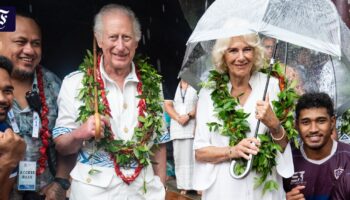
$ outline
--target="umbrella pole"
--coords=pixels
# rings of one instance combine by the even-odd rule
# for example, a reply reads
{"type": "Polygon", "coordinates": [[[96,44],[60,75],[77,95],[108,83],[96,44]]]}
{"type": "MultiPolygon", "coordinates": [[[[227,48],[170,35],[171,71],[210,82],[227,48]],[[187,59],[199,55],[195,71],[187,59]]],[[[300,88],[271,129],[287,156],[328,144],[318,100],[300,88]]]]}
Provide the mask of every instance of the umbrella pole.
{"type": "MultiPolygon", "coordinates": [[[[334,101],[334,109],[337,110],[337,104],[338,106],[337,101],[338,97],[337,96],[337,86],[336,82],[337,83],[336,79],[335,68],[333,60],[331,56],[329,54],[329,58],[331,62],[333,71],[334,81],[334,88],[335,92],[334,101]]],[[[335,115],[336,118],[338,114],[338,113],[339,112],[335,112],[336,117],[335,115]]]]}
{"type": "Polygon", "coordinates": [[[289,64],[287,62],[288,58],[287,60],[288,56],[288,44],[290,43],[286,42],[285,48],[285,52],[284,63],[285,64],[284,73],[286,75],[287,64],[289,64]]]}
{"type": "MultiPolygon", "coordinates": [[[[273,66],[275,63],[276,52],[278,47],[278,40],[277,40],[275,45],[272,57],[270,60],[269,68],[268,69],[267,78],[265,86],[262,100],[265,101],[267,93],[268,87],[270,80],[270,75],[272,71],[273,66]]],[[[255,131],[254,137],[257,137],[260,124],[260,120],[258,120],[255,131]]]]}
{"type": "MultiPolygon", "coordinates": [[[[253,156],[251,153],[249,156],[250,158],[247,163],[247,165],[243,173],[239,175],[236,175],[234,172],[235,166],[237,163],[237,161],[236,160],[232,160],[230,166],[230,171],[229,171],[231,176],[236,179],[241,179],[247,176],[251,169],[253,164],[253,156]]],[[[272,68],[275,62],[276,52],[278,45],[278,40],[277,40],[275,45],[272,57],[270,60],[269,68],[268,69],[267,78],[264,90],[263,97],[263,101],[265,101],[267,93],[268,87],[270,80],[270,73],[271,75],[272,68]]],[[[258,133],[261,121],[259,120],[258,119],[254,135],[255,139],[258,135],[258,133]]],[[[254,142],[253,144],[255,145],[254,142]]]]}

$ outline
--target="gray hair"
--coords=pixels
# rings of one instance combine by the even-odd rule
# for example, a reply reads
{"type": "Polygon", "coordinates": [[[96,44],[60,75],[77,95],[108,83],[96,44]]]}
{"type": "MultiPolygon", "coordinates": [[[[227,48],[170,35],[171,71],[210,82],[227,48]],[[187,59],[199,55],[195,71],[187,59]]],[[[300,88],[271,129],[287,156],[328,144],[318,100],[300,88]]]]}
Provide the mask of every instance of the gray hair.
{"type": "Polygon", "coordinates": [[[95,34],[99,37],[101,37],[103,29],[103,24],[102,19],[104,15],[109,13],[116,12],[122,13],[129,17],[132,20],[133,24],[134,35],[136,39],[136,41],[139,41],[141,38],[141,27],[139,22],[133,11],[129,8],[121,5],[115,4],[109,4],[104,6],[100,9],[100,11],[95,15],[94,22],[94,27],[93,27],[95,34]]]}
{"type": "MultiPolygon", "coordinates": [[[[224,61],[224,55],[226,50],[228,49],[233,37],[229,38],[217,39],[213,48],[212,53],[213,64],[214,64],[216,70],[221,73],[226,73],[228,69],[227,65],[224,61]]],[[[264,55],[265,51],[261,45],[260,40],[258,35],[254,33],[250,34],[244,35],[237,37],[242,37],[246,43],[254,49],[254,56],[253,67],[251,73],[258,70],[263,66],[264,62],[264,55]]]]}

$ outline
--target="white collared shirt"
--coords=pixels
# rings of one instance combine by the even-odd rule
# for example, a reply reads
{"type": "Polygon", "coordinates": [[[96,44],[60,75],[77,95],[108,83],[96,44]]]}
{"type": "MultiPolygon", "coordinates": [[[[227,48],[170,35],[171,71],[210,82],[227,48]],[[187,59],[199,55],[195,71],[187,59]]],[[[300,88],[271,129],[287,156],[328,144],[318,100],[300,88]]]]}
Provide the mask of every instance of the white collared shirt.
{"type": "MultiPolygon", "coordinates": [[[[138,123],[138,106],[139,99],[135,97],[138,95],[137,89],[137,85],[139,81],[137,77],[134,64],[132,63],[131,71],[125,79],[122,91],[118,86],[108,75],[104,69],[103,64],[103,60],[101,57],[100,69],[102,78],[104,82],[105,89],[111,112],[112,117],[110,119],[111,127],[115,138],[126,140],[131,140],[134,133],[134,127],[136,127],[138,123]]],[[[83,103],[77,99],[79,92],[83,86],[82,83],[83,73],[78,71],[79,72],[74,72],[64,78],[58,99],[59,112],[55,128],[53,132],[53,137],[56,138],[63,134],[66,134],[79,127],[82,124],[75,122],[79,115],[79,108],[83,103]]],[[[110,159],[108,153],[101,151],[96,152],[92,158],[89,158],[93,150],[93,144],[89,144],[83,147],[79,153],[78,160],[82,163],[92,164],[103,167],[114,167],[113,163],[110,159]]],[[[159,144],[169,140],[169,135],[161,138],[159,144]]]]}

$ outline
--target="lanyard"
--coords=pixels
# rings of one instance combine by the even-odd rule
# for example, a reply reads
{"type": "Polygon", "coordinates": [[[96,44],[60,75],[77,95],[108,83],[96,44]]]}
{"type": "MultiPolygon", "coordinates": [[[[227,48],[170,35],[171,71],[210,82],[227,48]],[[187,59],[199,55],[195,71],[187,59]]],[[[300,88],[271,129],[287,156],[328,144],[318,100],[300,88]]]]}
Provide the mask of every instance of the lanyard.
{"type": "MultiPolygon", "coordinates": [[[[39,114],[35,111],[33,111],[33,124],[32,133],[32,137],[37,138],[39,137],[40,123],[40,118],[39,114]]],[[[11,109],[8,113],[8,117],[10,121],[12,128],[15,133],[19,133],[20,131],[19,127],[14,114],[13,109],[11,109]]]]}
{"type": "Polygon", "coordinates": [[[184,93],[182,87],[180,87],[180,90],[182,101],[183,104],[185,102],[185,98],[187,91],[187,87],[184,91],[184,93]]]}

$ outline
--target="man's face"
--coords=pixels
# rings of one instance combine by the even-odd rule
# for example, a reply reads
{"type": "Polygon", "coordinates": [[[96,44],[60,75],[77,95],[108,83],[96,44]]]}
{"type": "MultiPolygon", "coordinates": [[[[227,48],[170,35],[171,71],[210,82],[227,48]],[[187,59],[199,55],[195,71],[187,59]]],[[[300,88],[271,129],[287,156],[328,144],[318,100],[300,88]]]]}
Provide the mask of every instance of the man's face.
{"type": "Polygon", "coordinates": [[[41,46],[41,34],[38,26],[32,19],[20,16],[16,16],[16,32],[5,32],[1,33],[0,38],[0,54],[10,59],[14,66],[13,75],[20,77],[26,77],[30,76],[34,73],[35,67],[40,63],[42,51],[41,46]]]}
{"type": "Polygon", "coordinates": [[[263,46],[264,46],[267,58],[270,59],[272,58],[273,50],[273,49],[275,45],[275,40],[271,38],[268,38],[263,41],[263,46]]]}
{"type": "Polygon", "coordinates": [[[96,37],[100,48],[102,49],[104,58],[104,63],[105,67],[116,70],[129,68],[133,59],[138,43],[136,40],[133,28],[132,20],[124,14],[118,13],[108,13],[103,16],[102,20],[103,24],[103,29],[101,35],[96,37]]]}
{"type": "Polygon", "coordinates": [[[301,110],[299,117],[297,121],[297,128],[299,132],[300,136],[304,143],[304,149],[315,150],[322,150],[328,144],[332,141],[331,136],[335,123],[335,118],[328,115],[326,108],[311,108],[309,109],[305,109],[301,110]]]}
{"type": "Polygon", "coordinates": [[[1,68],[0,69],[0,122],[4,121],[6,119],[7,113],[11,108],[13,100],[13,91],[14,89],[11,83],[11,79],[10,76],[7,71],[1,68]]]}

